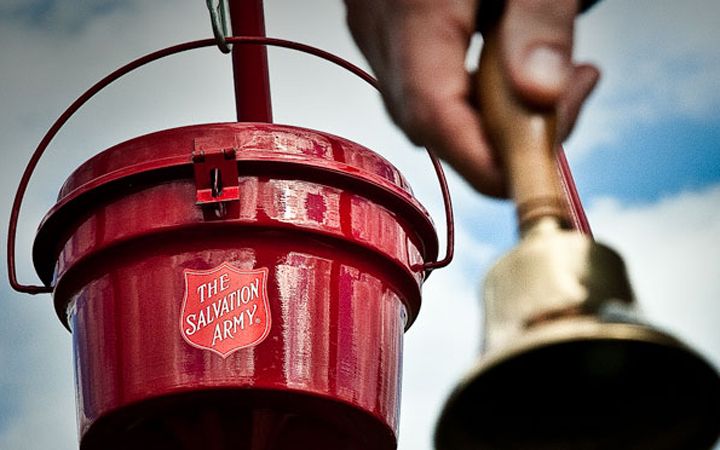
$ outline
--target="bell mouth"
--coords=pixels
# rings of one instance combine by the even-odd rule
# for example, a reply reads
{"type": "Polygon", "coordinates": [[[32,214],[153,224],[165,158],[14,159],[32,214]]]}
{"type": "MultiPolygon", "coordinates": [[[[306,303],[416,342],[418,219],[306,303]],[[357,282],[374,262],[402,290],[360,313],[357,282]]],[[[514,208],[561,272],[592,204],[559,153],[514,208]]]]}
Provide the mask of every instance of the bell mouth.
{"type": "Polygon", "coordinates": [[[437,450],[491,449],[506,450],[619,449],[678,450],[711,449],[720,435],[720,380],[714,368],[701,357],[670,336],[647,326],[622,323],[604,323],[576,319],[543,326],[526,334],[511,345],[482,359],[453,393],[445,406],[436,429],[435,441],[437,450]]]}

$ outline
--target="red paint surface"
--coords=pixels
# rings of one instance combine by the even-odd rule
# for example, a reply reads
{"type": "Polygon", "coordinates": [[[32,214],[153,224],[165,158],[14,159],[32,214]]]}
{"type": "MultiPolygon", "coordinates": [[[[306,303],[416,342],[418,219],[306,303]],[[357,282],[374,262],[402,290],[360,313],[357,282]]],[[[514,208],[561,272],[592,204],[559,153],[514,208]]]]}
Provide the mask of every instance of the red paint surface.
{"type": "Polygon", "coordinates": [[[387,161],[371,151],[343,139],[308,130],[265,124],[219,124],[178,128],[137,138],[105,151],[80,167],[65,184],[58,203],[41,225],[34,247],[35,264],[43,280],[56,279],[55,302],[58,314],[73,330],[80,429],[83,449],[145,448],[342,449],[395,449],[397,433],[403,333],[417,315],[425,272],[411,269],[437,256],[437,239],[429,217],[413,197],[404,179],[387,161]],[[186,289],[185,273],[215,270],[226,262],[242,272],[267,268],[267,295],[271,324],[268,336],[261,341],[224,356],[188,344],[179,329],[186,289]],[[241,196],[233,218],[208,220],[203,208],[195,204],[196,191],[191,160],[194,139],[214,138],[236,142],[241,196]]]}

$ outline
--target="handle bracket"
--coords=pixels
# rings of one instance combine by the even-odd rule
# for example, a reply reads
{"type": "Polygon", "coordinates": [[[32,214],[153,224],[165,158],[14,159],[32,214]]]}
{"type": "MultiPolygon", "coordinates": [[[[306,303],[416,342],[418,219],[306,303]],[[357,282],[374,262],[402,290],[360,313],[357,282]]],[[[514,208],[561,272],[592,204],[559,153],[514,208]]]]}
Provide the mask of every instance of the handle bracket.
{"type": "Polygon", "coordinates": [[[196,204],[202,206],[226,202],[239,201],[240,197],[238,182],[238,171],[236,159],[236,149],[232,147],[213,147],[200,141],[195,140],[195,149],[192,153],[192,158],[196,190],[196,204]]]}

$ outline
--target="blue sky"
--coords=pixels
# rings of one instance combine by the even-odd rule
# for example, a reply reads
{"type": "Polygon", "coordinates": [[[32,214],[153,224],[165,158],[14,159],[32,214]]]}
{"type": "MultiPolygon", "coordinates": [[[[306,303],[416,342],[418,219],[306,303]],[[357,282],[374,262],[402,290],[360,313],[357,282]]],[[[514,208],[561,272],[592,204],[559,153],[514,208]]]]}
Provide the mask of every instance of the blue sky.
{"type": "MultiPolygon", "coordinates": [[[[720,154],[720,4],[715,0],[636,0],[604,0],[578,23],[577,58],[598,63],[604,76],[565,147],[596,236],[624,255],[645,316],[686,340],[718,366],[720,362],[720,154]]],[[[54,1],[0,0],[0,133],[3,137],[0,185],[0,210],[7,212],[23,166],[47,127],[83,90],[121,64],[158,48],[211,35],[204,1],[54,1]]],[[[456,262],[449,268],[435,273],[424,287],[423,311],[406,336],[400,450],[429,450],[430,437],[438,410],[451,387],[476,357],[481,326],[479,303],[481,278],[495,259],[516,242],[511,208],[505,203],[481,198],[451,172],[450,180],[456,206],[458,239],[456,262]]],[[[36,225],[51,206],[63,179],[84,160],[115,143],[151,131],[185,124],[233,120],[229,59],[211,48],[154,64],[122,80],[84,107],[58,136],[32,182],[23,211],[18,249],[22,279],[35,280],[29,263],[30,247],[36,225]]],[[[12,293],[4,279],[0,291],[4,311],[0,325],[0,448],[8,450],[73,449],[77,446],[70,337],[55,318],[49,296],[29,297],[12,293]]],[[[324,63],[282,50],[270,51],[275,121],[328,131],[355,140],[387,156],[404,172],[443,233],[440,199],[426,157],[393,128],[377,96],[362,83],[324,63]]],[[[292,0],[266,0],[268,34],[316,45],[366,66],[344,27],[342,1],[307,0],[300,9],[292,0]]],[[[0,226],[6,230],[7,213],[0,217],[0,226]]]]}
{"type": "Polygon", "coordinates": [[[638,125],[620,142],[607,146],[604,152],[597,152],[590,155],[576,167],[575,175],[585,180],[579,188],[584,198],[602,195],[611,195],[633,204],[648,203],[684,190],[696,190],[720,180],[720,120],[713,118],[693,119],[678,117],[665,119],[650,125],[638,125]],[[602,173],[602,177],[592,176],[597,172],[602,173]]]}

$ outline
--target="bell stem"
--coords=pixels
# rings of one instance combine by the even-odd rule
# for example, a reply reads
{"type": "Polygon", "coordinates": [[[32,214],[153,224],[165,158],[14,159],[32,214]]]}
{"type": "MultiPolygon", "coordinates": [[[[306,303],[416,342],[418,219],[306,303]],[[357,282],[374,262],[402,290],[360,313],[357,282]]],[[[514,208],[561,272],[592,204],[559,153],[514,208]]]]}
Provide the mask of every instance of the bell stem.
{"type": "Polygon", "coordinates": [[[554,108],[544,108],[528,104],[516,96],[502,68],[497,30],[486,33],[478,69],[477,88],[478,103],[483,125],[490,142],[503,164],[510,193],[516,205],[518,222],[521,234],[525,234],[532,224],[545,217],[551,217],[564,226],[571,222],[564,198],[560,173],[556,161],[556,113],[554,108]]]}

